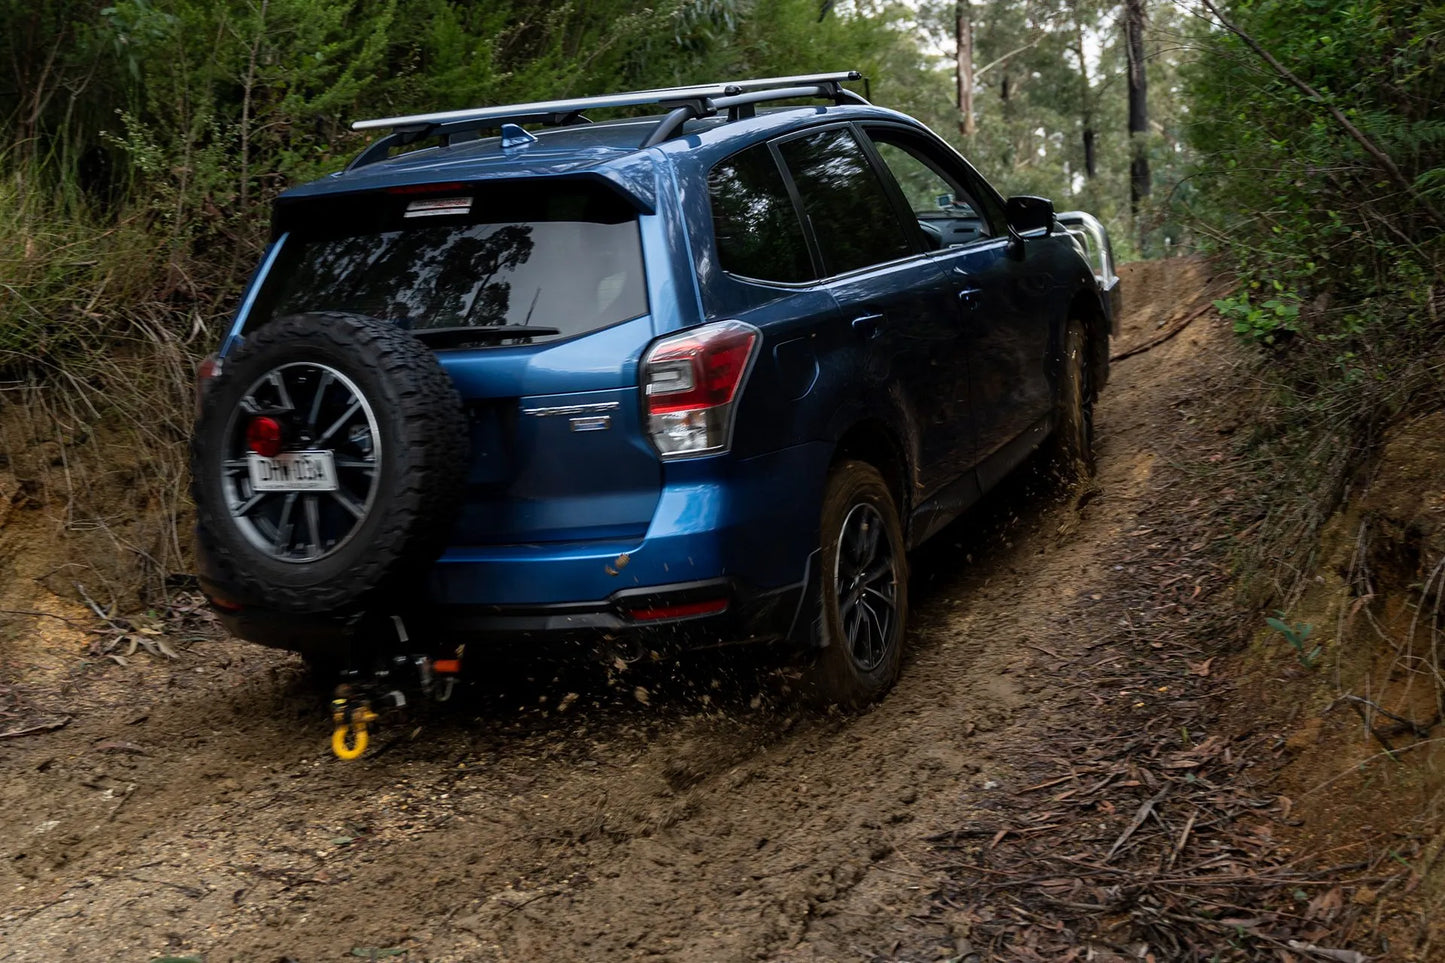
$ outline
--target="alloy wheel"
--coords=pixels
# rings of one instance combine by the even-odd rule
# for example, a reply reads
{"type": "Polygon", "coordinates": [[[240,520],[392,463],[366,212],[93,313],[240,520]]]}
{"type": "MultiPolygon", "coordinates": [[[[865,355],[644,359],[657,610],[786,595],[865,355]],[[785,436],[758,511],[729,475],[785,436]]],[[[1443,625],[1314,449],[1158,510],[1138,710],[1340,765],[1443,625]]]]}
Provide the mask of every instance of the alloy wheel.
{"type": "Polygon", "coordinates": [[[326,364],[296,361],[272,369],[253,382],[233,411],[225,434],[226,444],[221,478],[225,506],[238,528],[254,546],[278,562],[313,563],[336,552],[360,529],[373,510],[383,456],[376,417],[367,399],[347,376],[326,364]],[[313,464],[312,473],[327,475],[323,480],[258,482],[258,475],[277,465],[313,464]]]}

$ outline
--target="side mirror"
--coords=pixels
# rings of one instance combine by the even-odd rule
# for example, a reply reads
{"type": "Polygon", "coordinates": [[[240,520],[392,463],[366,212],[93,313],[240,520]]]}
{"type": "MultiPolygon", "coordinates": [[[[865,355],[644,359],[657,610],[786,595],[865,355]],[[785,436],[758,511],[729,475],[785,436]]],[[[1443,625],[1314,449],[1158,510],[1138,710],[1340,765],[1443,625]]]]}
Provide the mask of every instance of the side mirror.
{"type": "Polygon", "coordinates": [[[1046,234],[1052,231],[1055,221],[1055,211],[1051,200],[1036,196],[1020,195],[1007,198],[1005,202],[1005,216],[1011,231],[1021,236],[1046,234]]]}

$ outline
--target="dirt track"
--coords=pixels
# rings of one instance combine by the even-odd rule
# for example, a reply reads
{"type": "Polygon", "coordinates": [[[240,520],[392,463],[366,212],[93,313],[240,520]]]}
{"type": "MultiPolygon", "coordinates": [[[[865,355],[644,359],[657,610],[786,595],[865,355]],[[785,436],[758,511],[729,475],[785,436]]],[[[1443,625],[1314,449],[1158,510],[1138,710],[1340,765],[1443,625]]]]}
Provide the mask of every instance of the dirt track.
{"type": "MultiPolygon", "coordinates": [[[[416,961],[663,959],[683,961],[937,959],[961,955],[958,933],[932,911],[938,880],[926,837],[954,830],[1037,776],[1055,733],[1075,726],[1059,669],[1128,614],[1109,600],[1121,561],[1139,544],[1140,514],[1198,500],[1187,486],[1157,487],[1159,466],[1184,457],[1175,429],[1195,416],[1181,398],[1200,399],[1233,363],[1228,333],[1209,315],[1154,349],[1119,362],[1098,413],[1099,491],[1075,504],[1024,492],[996,496],[929,544],[914,562],[915,621],[901,682],[883,704],[855,719],[796,715],[779,693],[785,675],[718,658],[611,678],[582,670],[556,680],[514,669],[444,710],[427,709],[382,734],[380,750],[351,765],[329,758],[323,705],[292,659],[239,643],[172,640],[178,661],[136,654],[127,665],[81,666],[86,637],[58,618],[19,621],[8,665],[34,724],[71,718],[61,729],[0,741],[0,961],[145,960],[169,954],[218,961],[332,961],[397,948],[416,961]]],[[[1196,262],[1128,267],[1129,309],[1118,348],[1139,344],[1194,307],[1206,274],[1196,262]]],[[[35,534],[0,516],[0,549],[12,553],[35,534]]],[[[30,599],[11,606],[77,618],[78,611],[30,599]]]]}

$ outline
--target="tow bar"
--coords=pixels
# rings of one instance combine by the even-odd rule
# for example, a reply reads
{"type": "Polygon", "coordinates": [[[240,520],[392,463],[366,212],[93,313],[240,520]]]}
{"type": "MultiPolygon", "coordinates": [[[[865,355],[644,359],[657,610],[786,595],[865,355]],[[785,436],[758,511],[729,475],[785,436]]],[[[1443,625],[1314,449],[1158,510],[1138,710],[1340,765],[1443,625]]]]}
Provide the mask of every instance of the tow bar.
{"type": "MultiPolygon", "coordinates": [[[[408,703],[403,687],[419,689],[423,696],[443,703],[450,698],[461,670],[462,647],[458,647],[453,657],[448,659],[417,655],[395,655],[386,665],[375,665],[369,673],[351,668],[344,672],[331,701],[333,725],[331,748],[338,760],[354,760],[363,755],[369,744],[369,726],[380,718],[373,705],[395,708],[405,707],[408,703]]],[[[404,644],[410,641],[399,617],[393,616],[399,642],[404,644]]]]}
{"type": "MultiPolygon", "coordinates": [[[[332,702],[334,729],[331,742],[332,751],[340,760],[352,760],[362,756],[368,745],[368,724],[379,717],[371,710],[369,702],[338,694],[332,702]]],[[[338,693],[343,689],[350,688],[344,685],[338,686],[338,693]]]]}

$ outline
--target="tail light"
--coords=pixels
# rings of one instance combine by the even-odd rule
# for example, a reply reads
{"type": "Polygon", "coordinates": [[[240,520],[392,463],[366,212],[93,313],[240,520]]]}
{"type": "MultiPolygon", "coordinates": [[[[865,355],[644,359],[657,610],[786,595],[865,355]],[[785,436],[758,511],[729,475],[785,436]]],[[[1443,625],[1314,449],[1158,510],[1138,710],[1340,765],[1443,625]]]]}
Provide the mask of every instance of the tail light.
{"type": "Polygon", "coordinates": [[[726,451],[731,443],[733,404],[744,382],[761,337],[757,329],[740,321],[730,320],[709,324],[658,340],[648,351],[642,361],[641,377],[649,434],[662,458],[673,458],[726,451]]]}
{"type": "Polygon", "coordinates": [[[221,358],[216,355],[210,355],[201,362],[197,370],[195,386],[195,408],[196,418],[200,416],[204,393],[210,381],[221,373],[223,362],[221,358]]]}

